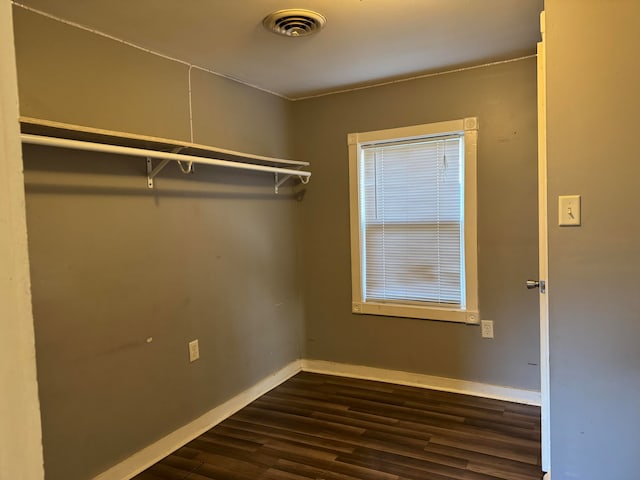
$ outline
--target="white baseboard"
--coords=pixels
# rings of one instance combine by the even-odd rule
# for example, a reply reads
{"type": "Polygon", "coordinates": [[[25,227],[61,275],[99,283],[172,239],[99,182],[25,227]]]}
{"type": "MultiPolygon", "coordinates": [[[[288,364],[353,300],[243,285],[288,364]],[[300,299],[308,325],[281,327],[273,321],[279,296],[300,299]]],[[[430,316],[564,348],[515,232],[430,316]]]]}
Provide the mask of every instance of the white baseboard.
{"type": "Polygon", "coordinates": [[[442,377],[371,367],[338,363],[319,360],[303,359],[302,364],[302,371],[370,380],[418,387],[450,392],[459,393],[532,405],[541,406],[541,396],[539,391],[520,389],[442,377]]]}
{"type": "Polygon", "coordinates": [[[338,363],[319,360],[303,359],[292,362],[280,370],[268,376],[256,384],[186,425],[178,429],[95,477],[93,480],[120,480],[132,478],[174,451],[213,427],[267,392],[301,371],[385,382],[497,399],[532,405],[540,405],[540,392],[414,373],[363,366],[338,363]]]}
{"type": "Polygon", "coordinates": [[[92,480],[118,480],[129,479],[136,475],[232,415],[256,399],[293,376],[301,370],[301,361],[297,360],[265,378],[256,384],[186,425],[178,429],[97,476],[92,480]]]}

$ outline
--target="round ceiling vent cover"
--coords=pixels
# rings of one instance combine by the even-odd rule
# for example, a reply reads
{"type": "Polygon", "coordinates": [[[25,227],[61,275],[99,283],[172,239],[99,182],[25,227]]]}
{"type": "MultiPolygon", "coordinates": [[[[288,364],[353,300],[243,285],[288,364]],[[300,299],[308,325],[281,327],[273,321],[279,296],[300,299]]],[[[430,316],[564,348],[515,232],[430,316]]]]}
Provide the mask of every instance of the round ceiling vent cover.
{"type": "Polygon", "coordinates": [[[278,34],[291,37],[298,37],[310,35],[320,30],[326,24],[326,18],[322,15],[313,11],[301,9],[287,9],[274,12],[266,16],[263,21],[263,25],[269,30],[278,34]]]}

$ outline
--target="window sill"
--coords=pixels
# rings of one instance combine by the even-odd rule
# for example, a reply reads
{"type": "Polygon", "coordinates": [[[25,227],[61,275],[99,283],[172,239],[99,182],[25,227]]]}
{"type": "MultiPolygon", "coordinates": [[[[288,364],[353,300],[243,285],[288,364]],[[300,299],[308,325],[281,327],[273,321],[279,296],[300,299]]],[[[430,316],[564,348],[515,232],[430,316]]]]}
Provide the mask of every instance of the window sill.
{"type": "Polygon", "coordinates": [[[470,324],[479,324],[479,313],[476,311],[469,311],[452,308],[441,308],[430,306],[409,305],[368,302],[359,303],[355,301],[352,305],[352,312],[356,314],[382,315],[392,317],[400,317],[452,322],[470,324]]]}

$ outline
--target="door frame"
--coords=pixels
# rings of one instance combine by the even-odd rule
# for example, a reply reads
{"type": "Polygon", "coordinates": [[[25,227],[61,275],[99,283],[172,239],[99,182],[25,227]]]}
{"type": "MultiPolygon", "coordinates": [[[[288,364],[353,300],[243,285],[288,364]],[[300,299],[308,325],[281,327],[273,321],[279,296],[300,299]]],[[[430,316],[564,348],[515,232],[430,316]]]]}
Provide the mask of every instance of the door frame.
{"type": "Polygon", "coordinates": [[[550,480],[551,463],[550,458],[550,376],[549,353],[549,289],[548,266],[548,237],[547,172],[546,77],[545,11],[540,13],[540,28],[542,39],[537,45],[537,65],[538,117],[538,220],[539,242],[539,271],[538,275],[542,286],[539,291],[540,341],[541,419],[541,436],[542,470],[547,473],[544,478],[550,480]]]}
{"type": "Polygon", "coordinates": [[[0,0],[0,226],[0,329],[0,388],[3,392],[0,398],[0,469],[4,478],[16,478],[39,480],[44,478],[40,409],[38,395],[28,253],[23,168],[20,136],[18,91],[11,1],[0,0]]]}

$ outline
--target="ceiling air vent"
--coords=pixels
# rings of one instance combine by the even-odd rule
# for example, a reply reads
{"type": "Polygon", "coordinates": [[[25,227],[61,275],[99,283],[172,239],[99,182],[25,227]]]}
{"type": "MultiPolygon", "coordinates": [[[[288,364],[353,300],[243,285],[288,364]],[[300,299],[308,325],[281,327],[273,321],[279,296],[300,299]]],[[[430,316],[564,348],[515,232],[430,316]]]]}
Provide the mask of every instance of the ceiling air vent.
{"type": "Polygon", "coordinates": [[[268,30],[281,35],[292,37],[298,37],[310,35],[320,30],[326,24],[326,18],[321,14],[309,10],[299,9],[287,9],[277,11],[270,14],[264,18],[263,24],[268,30]]]}

